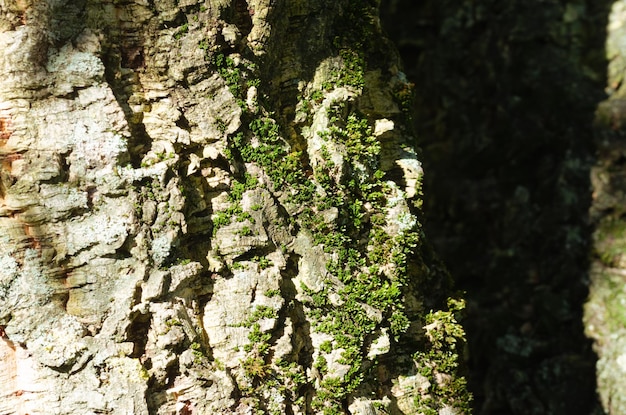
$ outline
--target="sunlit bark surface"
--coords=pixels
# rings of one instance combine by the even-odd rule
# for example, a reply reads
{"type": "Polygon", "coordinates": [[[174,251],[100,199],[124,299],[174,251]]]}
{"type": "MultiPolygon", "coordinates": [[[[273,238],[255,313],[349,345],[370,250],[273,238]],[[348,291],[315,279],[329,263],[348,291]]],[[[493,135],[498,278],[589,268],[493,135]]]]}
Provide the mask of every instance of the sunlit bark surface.
{"type": "Polygon", "coordinates": [[[463,300],[450,296],[449,278],[425,243],[419,220],[422,170],[408,119],[412,90],[388,41],[381,35],[376,2],[304,0],[54,1],[0,0],[0,357],[0,414],[189,414],[248,413],[467,414],[469,398],[458,370],[464,335],[457,321],[463,300]]]}

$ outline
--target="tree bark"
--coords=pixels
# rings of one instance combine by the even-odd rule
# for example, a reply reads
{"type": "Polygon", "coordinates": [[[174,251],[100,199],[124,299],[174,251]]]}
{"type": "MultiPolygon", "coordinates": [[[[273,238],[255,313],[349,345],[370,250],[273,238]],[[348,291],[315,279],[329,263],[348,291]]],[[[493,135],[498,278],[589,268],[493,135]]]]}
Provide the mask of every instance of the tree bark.
{"type": "Polygon", "coordinates": [[[419,218],[422,170],[407,117],[412,92],[393,48],[380,32],[376,1],[184,0],[56,1],[0,0],[0,335],[0,414],[172,414],[254,413],[467,414],[470,401],[460,369],[464,332],[456,320],[464,301],[451,295],[449,276],[426,245],[419,218]]]}
{"type": "Polygon", "coordinates": [[[626,412],[626,383],[623,377],[626,360],[626,313],[623,288],[626,274],[626,257],[624,253],[626,239],[624,214],[624,179],[623,166],[625,150],[624,137],[626,114],[623,79],[626,60],[626,50],[622,44],[625,32],[624,1],[615,1],[612,5],[608,20],[605,54],[607,61],[607,87],[608,97],[598,105],[595,120],[595,140],[597,156],[590,173],[593,199],[590,211],[590,221],[594,228],[590,273],[590,288],[589,297],[585,305],[585,330],[587,335],[594,340],[594,349],[598,356],[597,371],[598,392],[605,414],[614,415],[626,412]]]}

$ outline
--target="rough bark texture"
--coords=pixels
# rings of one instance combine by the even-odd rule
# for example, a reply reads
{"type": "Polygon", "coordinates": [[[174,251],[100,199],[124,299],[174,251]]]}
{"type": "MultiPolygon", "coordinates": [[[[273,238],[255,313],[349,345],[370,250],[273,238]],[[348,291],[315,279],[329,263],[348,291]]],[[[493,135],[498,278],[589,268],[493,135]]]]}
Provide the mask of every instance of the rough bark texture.
{"type": "Polygon", "coordinates": [[[464,333],[455,320],[463,301],[449,297],[449,278],[424,243],[418,215],[422,172],[406,117],[412,91],[388,42],[381,35],[375,2],[347,0],[215,0],[55,1],[0,0],[0,414],[87,414],[344,413],[465,414],[469,399],[458,366],[464,333]]]}
{"type": "Polygon", "coordinates": [[[625,141],[626,99],[623,79],[626,73],[626,49],[623,44],[626,28],[626,2],[617,0],[612,6],[608,24],[606,51],[608,66],[607,91],[609,95],[608,99],[599,104],[596,114],[596,144],[598,151],[597,161],[591,170],[591,180],[593,187],[593,201],[590,212],[590,218],[594,227],[593,238],[593,254],[590,274],[591,282],[589,299],[585,306],[585,323],[586,333],[595,340],[594,345],[598,355],[597,374],[599,395],[606,414],[622,414],[626,412],[626,384],[624,377],[626,370],[626,295],[624,288],[626,273],[626,223],[624,213],[625,204],[624,193],[625,186],[624,165],[626,153],[625,141]]]}

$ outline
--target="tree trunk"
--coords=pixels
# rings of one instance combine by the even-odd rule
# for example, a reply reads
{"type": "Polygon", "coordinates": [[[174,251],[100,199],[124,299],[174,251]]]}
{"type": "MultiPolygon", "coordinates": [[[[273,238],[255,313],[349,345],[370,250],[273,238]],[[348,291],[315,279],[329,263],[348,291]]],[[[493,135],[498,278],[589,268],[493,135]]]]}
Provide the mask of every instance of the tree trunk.
{"type": "Polygon", "coordinates": [[[626,114],[625,87],[623,80],[625,74],[626,52],[623,42],[626,31],[624,11],[626,4],[623,0],[614,2],[608,19],[606,48],[605,53],[608,64],[607,90],[609,97],[598,105],[595,118],[597,158],[591,172],[593,202],[590,210],[590,222],[594,225],[592,260],[590,270],[590,295],[585,307],[585,327],[587,335],[594,339],[594,348],[598,355],[597,374],[599,396],[606,414],[613,415],[626,413],[626,381],[623,375],[626,368],[626,300],[624,289],[626,278],[626,220],[624,214],[625,199],[624,190],[625,186],[624,163],[626,152],[624,141],[626,114]]]}
{"type": "Polygon", "coordinates": [[[0,414],[193,414],[244,413],[467,414],[470,400],[458,368],[464,335],[456,319],[464,302],[451,296],[449,278],[424,241],[419,215],[422,171],[407,118],[412,91],[390,43],[381,35],[376,1],[331,0],[126,0],[0,0],[0,335],[0,414]]]}

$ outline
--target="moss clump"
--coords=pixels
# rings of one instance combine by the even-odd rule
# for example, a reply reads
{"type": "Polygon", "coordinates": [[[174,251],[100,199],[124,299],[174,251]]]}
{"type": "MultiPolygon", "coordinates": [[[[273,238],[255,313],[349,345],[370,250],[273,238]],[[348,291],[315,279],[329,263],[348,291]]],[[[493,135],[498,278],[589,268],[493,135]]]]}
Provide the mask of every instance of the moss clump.
{"type": "Polygon", "coordinates": [[[424,329],[428,344],[425,351],[421,351],[414,354],[414,358],[420,374],[429,380],[430,386],[426,393],[416,396],[415,403],[418,412],[430,415],[437,415],[439,409],[446,407],[454,408],[461,413],[470,413],[472,397],[467,390],[466,378],[459,375],[460,354],[465,343],[465,333],[458,321],[458,314],[463,310],[465,305],[463,300],[448,298],[448,311],[439,310],[435,312],[431,312],[426,316],[424,329]]]}
{"type": "Polygon", "coordinates": [[[622,265],[624,252],[626,252],[626,222],[618,219],[614,219],[609,217],[602,222],[598,227],[594,236],[595,242],[594,246],[596,255],[600,258],[601,262],[607,266],[614,267],[622,265]]]}
{"type": "MultiPolygon", "coordinates": [[[[254,224],[254,220],[250,214],[246,212],[244,212],[240,204],[243,195],[246,191],[254,189],[258,186],[258,180],[253,176],[246,173],[242,181],[234,180],[228,195],[230,206],[224,210],[215,212],[213,216],[213,229],[212,233],[214,237],[218,229],[231,223],[233,216],[239,222],[249,221],[254,224]]],[[[245,227],[240,231],[243,237],[253,234],[249,227],[245,227]]]]}

